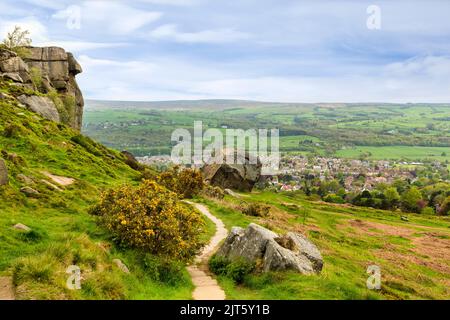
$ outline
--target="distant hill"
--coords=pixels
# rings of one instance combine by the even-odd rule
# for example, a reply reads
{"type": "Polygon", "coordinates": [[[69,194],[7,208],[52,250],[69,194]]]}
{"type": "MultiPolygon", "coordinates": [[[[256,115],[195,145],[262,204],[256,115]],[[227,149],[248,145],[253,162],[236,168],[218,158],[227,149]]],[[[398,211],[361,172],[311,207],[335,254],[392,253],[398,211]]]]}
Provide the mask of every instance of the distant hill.
{"type": "Polygon", "coordinates": [[[212,108],[220,110],[234,108],[265,106],[283,106],[292,105],[287,103],[267,102],[240,100],[212,99],[208,100],[186,100],[164,101],[119,101],[97,100],[86,100],[86,109],[131,109],[197,109],[212,108]]]}
{"type": "Polygon", "coordinates": [[[375,103],[295,103],[273,102],[261,101],[243,100],[221,99],[191,100],[154,101],[120,101],[87,99],[85,108],[88,110],[121,109],[160,109],[162,110],[205,109],[224,110],[238,108],[271,107],[306,107],[313,108],[317,107],[330,109],[348,107],[361,107],[365,106],[369,107],[378,106],[404,106],[406,107],[427,105],[439,107],[444,106],[449,107],[449,104],[411,103],[407,104],[375,103]]]}

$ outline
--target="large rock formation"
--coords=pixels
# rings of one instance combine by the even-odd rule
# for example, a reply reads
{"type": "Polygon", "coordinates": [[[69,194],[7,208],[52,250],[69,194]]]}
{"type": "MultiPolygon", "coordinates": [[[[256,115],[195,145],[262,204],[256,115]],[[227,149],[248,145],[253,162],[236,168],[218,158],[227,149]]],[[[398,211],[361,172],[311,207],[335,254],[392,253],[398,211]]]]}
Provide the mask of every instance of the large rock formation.
{"type": "Polygon", "coordinates": [[[56,107],[52,101],[38,101],[33,97],[29,99],[22,97],[31,103],[23,103],[32,110],[53,121],[58,121],[62,120],[72,127],[79,130],[81,128],[84,103],[83,97],[75,79],[76,75],[82,72],[81,67],[75,59],[73,55],[58,47],[27,47],[29,53],[26,58],[22,59],[14,52],[4,49],[0,49],[0,77],[12,80],[17,85],[40,90],[47,93],[54,89],[62,96],[65,103],[60,108],[58,117],[54,117],[54,111],[56,107]],[[34,69],[40,70],[42,83],[41,88],[34,88],[32,77],[34,69]],[[64,117],[60,114],[64,111],[64,117]],[[49,107],[50,103],[54,107],[49,107]],[[41,106],[46,109],[40,109],[41,106]],[[32,105],[37,107],[30,107],[32,105]],[[48,112],[50,108],[52,111],[48,112]]]}
{"type": "Polygon", "coordinates": [[[256,163],[252,163],[249,159],[248,154],[242,164],[236,164],[238,163],[230,164],[226,163],[226,150],[223,155],[219,155],[218,157],[224,157],[223,163],[213,163],[204,165],[201,170],[204,180],[215,186],[221,187],[223,189],[231,189],[246,192],[251,191],[256,183],[259,179],[261,174],[261,162],[257,159],[256,163]]]}
{"type": "Polygon", "coordinates": [[[322,270],[323,264],[322,256],[316,246],[301,234],[291,232],[286,235],[281,237],[275,233],[258,225],[252,223],[245,229],[238,227],[233,227],[230,233],[221,247],[216,254],[230,260],[234,260],[238,258],[242,258],[250,262],[261,262],[263,271],[273,271],[294,270],[304,274],[309,274],[318,273],[322,270]]]}

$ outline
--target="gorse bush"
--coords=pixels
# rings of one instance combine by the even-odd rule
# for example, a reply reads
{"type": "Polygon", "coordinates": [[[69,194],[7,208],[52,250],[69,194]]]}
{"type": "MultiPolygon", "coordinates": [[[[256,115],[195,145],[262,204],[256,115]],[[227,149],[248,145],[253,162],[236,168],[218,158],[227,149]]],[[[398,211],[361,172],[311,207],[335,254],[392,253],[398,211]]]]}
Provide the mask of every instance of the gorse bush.
{"type": "Polygon", "coordinates": [[[158,178],[157,177],[157,182],[172,191],[178,194],[182,198],[191,198],[199,193],[204,187],[203,178],[200,171],[196,169],[182,169],[176,166],[160,174],[158,178]]]}
{"type": "Polygon", "coordinates": [[[203,231],[204,222],[200,214],[190,209],[179,202],[176,194],[159,185],[155,181],[145,180],[137,187],[124,186],[107,192],[102,195],[100,203],[92,208],[90,212],[95,215],[99,216],[99,222],[111,232],[115,240],[121,244],[127,246],[142,249],[149,253],[185,261],[189,260],[195,255],[202,245],[199,236],[203,231]]]}

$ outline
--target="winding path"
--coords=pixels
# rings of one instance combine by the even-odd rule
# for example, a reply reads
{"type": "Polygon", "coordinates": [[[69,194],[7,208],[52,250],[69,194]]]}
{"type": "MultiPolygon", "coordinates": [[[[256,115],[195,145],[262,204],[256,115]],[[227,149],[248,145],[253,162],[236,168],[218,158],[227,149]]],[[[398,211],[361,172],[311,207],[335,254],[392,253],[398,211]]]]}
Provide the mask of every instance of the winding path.
{"type": "Polygon", "coordinates": [[[203,205],[187,201],[185,201],[197,209],[214,223],[216,227],[216,232],[208,244],[203,248],[201,253],[195,258],[194,264],[190,265],[187,269],[192,279],[192,281],[196,288],[193,293],[193,300],[225,300],[225,292],[220,287],[215,279],[209,274],[208,265],[208,261],[221,241],[226,237],[228,233],[222,221],[210,213],[207,207],[203,205]]]}

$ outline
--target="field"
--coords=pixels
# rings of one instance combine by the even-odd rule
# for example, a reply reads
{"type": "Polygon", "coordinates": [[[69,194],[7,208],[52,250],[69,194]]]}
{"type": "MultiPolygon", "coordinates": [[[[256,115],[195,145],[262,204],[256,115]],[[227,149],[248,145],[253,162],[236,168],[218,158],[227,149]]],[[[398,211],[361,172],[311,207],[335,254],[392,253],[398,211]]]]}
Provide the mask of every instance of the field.
{"type": "Polygon", "coordinates": [[[216,216],[223,220],[228,230],[233,226],[245,227],[252,221],[280,233],[295,231],[304,233],[317,245],[324,258],[324,268],[320,275],[302,276],[296,273],[281,273],[253,274],[245,277],[243,283],[237,284],[228,277],[220,276],[219,280],[229,299],[450,299],[450,250],[448,243],[450,236],[450,218],[425,216],[407,214],[409,222],[401,221],[399,213],[393,212],[310,201],[304,196],[288,193],[254,192],[250,194],[242,194],[240,199],[227,196],[226,200],[202,200],[216,216]],[[252,201],[266,203],[271,206],[271,215],[267,218],[256,218],[243,215],[237,208],[241,201],[252,201]],[[382,284],[381,290],[370,290],[366,288],[367,266],[375,264],[381,268],[382,284]]]}
{"type": "Polygon", "coordinates": [[[169,154],[172,147],[171,134],[177,127],[192,130],[194,121],[203,121],[204,130],[208,128],[239,128],[243,129],[256,128],[280,128],[280,149],[283,153],[320,155],[357,158],[406,160],[410,161],[429,160],[450,161],[450,105],[409,104],[405,105],[343,104],[294,104],[264,103],[222,100],[224,101],[196,101],[148,103],[102,102],[88,101],[85,113],[83,132],[108,146],[118,149],[126,149],[140,156],[146,155],[169,154]]]}

